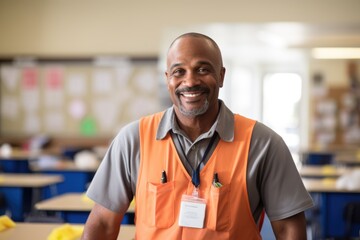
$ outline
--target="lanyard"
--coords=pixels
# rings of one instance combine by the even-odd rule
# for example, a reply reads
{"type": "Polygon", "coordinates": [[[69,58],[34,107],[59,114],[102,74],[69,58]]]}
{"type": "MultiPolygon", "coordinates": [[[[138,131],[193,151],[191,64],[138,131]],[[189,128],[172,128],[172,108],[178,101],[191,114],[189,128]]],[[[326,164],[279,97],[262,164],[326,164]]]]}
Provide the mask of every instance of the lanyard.
{"type": "MultiPolygon", "coordinates": [[[[192,182],[193,184],[197,189],[200,184],[200,167],[201,163],[205,160],[217,136],[217,135],[218,134],[214,133],[203,155],[201,160],[196,168],[194,169],[188,159],[181,144],[178,145],[180,145],[181,149],[186,160],[189,164],[192,170],[192,182]]],[[[180,143],[180,141],[178,137],[178,135],[176,135],[178,139],[179,143],[180,143]]]]}

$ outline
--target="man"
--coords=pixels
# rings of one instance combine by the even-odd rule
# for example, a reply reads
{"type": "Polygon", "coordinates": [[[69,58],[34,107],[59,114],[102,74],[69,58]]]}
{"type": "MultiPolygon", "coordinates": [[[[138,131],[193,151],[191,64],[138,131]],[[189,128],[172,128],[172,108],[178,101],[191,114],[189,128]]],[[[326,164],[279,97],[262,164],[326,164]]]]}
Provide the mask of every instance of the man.
{"type": "Polygon", "coordinates": [[[219,89],[223,86],[225,73],[220,50],[216,43],[209,37],[196,33],[187,33],[175,39],[168,50],[166,75],[169,94],[173,103],[172,107],[163,112],[152,115],[130,124],[122,129],[112,143],[88,190],[88,196],[96,202],[88,218],[83,235],[83,239],[116,239],[122,219],[132,199],[136,196],[136,239],[261,239],[260,233],[261,221],[265,208],[277,239],[306,239],[306,223],[303,211],[313,206],[313,202],[305,189],[286,145],[277,134],[259,122],[232,113],[218,97],[219,89]]]}

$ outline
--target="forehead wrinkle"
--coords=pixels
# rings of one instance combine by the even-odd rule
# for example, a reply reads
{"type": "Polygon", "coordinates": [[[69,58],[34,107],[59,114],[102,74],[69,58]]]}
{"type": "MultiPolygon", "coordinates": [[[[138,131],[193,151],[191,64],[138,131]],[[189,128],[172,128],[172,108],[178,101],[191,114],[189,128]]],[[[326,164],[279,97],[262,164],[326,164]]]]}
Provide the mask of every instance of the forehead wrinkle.
{"type": "Polygon", "coordinates": [[[201,60],[199,61],[198,61],[196,65],[207,65],[213,67],[213,65],[211,61],[201,60]]]}
{"type": "Polygon", "coordinates": [[[179,67],[183,65],[183,63],[175,63],[169,66],[169,70],[171,70],[177,67],[179,67]]]}
{"type": "MultiPolygon", "coordinates": [[[[213,64],[209,61],[204,60],[200,60],[196,62],[195,65],[195,66],[206,65],[211,67],[214,68],[213,64]]],[[[185,64],[180,62],[179,63],[175,63],[171,65],[170,66],[170,70],[177,67],[184,66],[185,64]]]]}

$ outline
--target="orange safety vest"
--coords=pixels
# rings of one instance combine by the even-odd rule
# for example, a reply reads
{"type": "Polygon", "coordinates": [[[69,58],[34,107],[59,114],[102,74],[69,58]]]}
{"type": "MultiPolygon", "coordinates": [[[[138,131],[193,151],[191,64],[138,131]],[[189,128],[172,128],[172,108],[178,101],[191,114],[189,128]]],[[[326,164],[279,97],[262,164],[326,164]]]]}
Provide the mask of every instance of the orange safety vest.
{"type": "Polygon", "coordinates": [[[214,239],[218,240],[227,239],[243,239],[248,240],[261,239],[260,232],[253,218],[248,198],[246,179],[247,162],[251,136],[255,121],[246,118],[239,115],[234,115],[235,121],[235,134],[233,143],[220,140],[208,161],[200,172],[199,196],[207,200],[204,224],[204,228],[179,227],[178,222],[182,194],[191,195],[194,188],[189,175],[182,163],[170,135],[161,140],[156,140],[157,129],[163,113],[159,113],[141,119],[140,124],[140,165],[137,184],[135,213],[136,223],[136,239],[168,239],[175,240],[214,239]],[[223,186],[219,188],[213,187],[212,182],[215,171],[218,173],[219,179],[223,186]],[[163,184],[160,181],[163,169],[167,174],[167,182],[163,184]]]}

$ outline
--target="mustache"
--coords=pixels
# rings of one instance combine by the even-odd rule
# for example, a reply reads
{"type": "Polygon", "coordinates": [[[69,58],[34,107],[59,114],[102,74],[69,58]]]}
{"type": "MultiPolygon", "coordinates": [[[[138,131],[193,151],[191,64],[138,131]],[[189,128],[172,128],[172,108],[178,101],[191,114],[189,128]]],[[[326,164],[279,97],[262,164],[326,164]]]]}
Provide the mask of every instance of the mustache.
{"type": "Polygon", "coordinates": [[[205,93],[209,92],[209,88],[202,86],[196,86],[192,87],[188,87],[178,88],[175,90],[175,94],[178,95],[184,92],[193,92],[198,91],[207,92],[205,93]]]}

